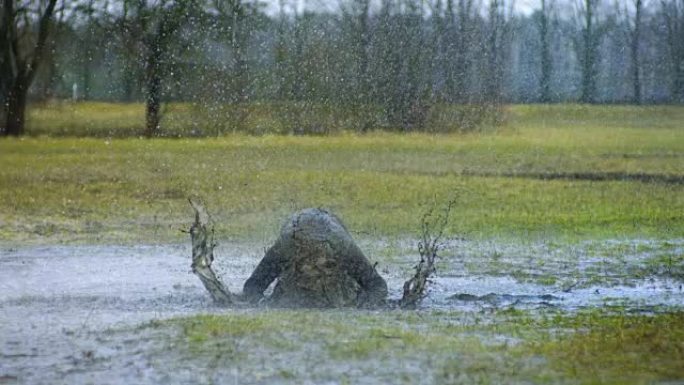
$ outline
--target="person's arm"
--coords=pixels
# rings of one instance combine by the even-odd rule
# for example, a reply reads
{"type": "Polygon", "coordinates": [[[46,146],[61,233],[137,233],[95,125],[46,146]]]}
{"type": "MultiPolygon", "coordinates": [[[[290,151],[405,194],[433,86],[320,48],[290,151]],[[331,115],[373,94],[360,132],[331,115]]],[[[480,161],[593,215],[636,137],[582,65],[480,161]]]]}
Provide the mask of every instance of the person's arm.
{"type": "Polygon", "coordinates": [[[251,275],[245,283],[243,289],[243,294],[249,301],[256,301],[262,298],[264,292],[268,287],[280,274],[283,268],[283,255],[281,255],[279,242],[276,242],[266,253],[265,255],[251,275]]]}
{"type": "Polygon", "coordinates": [[[352,242],[348,248],[346,256],[348,260],[346,264],[349,275],[358,282],[362,289],[357,301],[359,306],[377,306],[385,303],[388,293],[388,288],[385,280],[379,275],[374,267],[365,256],[361,250],[352,242]]]}

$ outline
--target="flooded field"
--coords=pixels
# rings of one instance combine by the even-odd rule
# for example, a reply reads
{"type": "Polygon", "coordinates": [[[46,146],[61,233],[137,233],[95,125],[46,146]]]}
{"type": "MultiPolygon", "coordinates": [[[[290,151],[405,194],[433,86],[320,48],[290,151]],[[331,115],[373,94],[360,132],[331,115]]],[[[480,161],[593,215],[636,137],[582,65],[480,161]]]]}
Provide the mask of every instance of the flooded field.
{"type": "MultiPolygon", "coordinates": [[[[578,105],[554,104],[502,106],[505,118],[502,125],[466,133],[440,134],[375,131],[307,136],[262,134],[281,131],[274,112],[290,104],[254,103],[249,109],[260,135],[234,132],[214,138],[139,139],[129,128],[144,123],[142,103],[81,102],[34,104],[29,113],[29,137],[0,139],[0,384],[397,384],[684,384],[684,108],[676,106],[578,105]],[[178,229],[188,229],[194,216],[187,197],[201,197],[210,213],[220,240],[214,267],[230,290],[238,292],[283,223],[295,210],[322,206],[338,214],[390,287],[390,298],[396,302],[418,259],[416,240],[428,214],[453,201],[451,219],[444,226],[445,245],[427,296],[417,311],[404,311],[392,306],[375,310],[295,310],[216,307],[191,269],[189,237],[178,229]]],[[[164,136],[196,130],[196,109],[187,103],[171,103],[164,120],[164,136]]],[[[334,111],[316,109],[325,122],[334,111]]],[[[445,110],[459,113],[461,106],[443,106],[445,110]]]]}
{"type": "MultiPolygon", "coordinates": [[[[240,372],[234,364],[220,364],[208,373],[203,354],[191,355],[192,337],[187,326],[165,321],[173,317],[213,314],[244,316],[258,324],[274,314],[268,309],[221,309],[213,306],[197,278],[190,271],[189,245],[163,245],[159,246],[54,246],[0,249],[0,383],[176,383],[216,381],[220,383],[249,383],[296,382],[339,383],[334,376],[349,372],[351,382],[383,383],[403,360],[384,355],[380,362],[390,365],[369,377],[364,365],[343,360],[333,366],[329,361],[309,369],[309,361],[318,348],[306,337],[283,336],[281,351],[297,351],[288,345],[296,342],[311,348],[282,356],[264,348],[225,348],[243,351],[250,359],[240,358],[240,372]],[[271,358],[284,361],[270,365],[271,358]]],[[[428,297],[418,312],[402,312],[398,310],[325,312],[318,314],[323,325],[333,318],[372,325],[407,325],[403,317],[426,316],[424,328],[447,319],[462,326],[473,322],[498,323],[502,312],[521,311],[538,318],[548,314],[571,314],[598,308],[619,307],[623,312],[645,314],[684,309],[684,240],[640,240],[589,241],[574,245],[545,243],[517,244],[498,242],[455,242],[448,244],[428,297]]],[[[416,257],[410,242],[366,240],[360,242],[389,284],[392,298],[399,298],[401,284],[408,277],[416,257]]],[[[238,291],[263,254],[263,246],[223,242],[217,250],[217,270],[231,291],[238,291]]],[[[420,368],[404,367],[408,382],[432,382],[434,373],[422,378],[420,368]]],[[[285,312],[284,318],[301,317],[316,323],[316,312],[285,312]]],[[[486,343],[502,338],[499,332],[482,337],[486,343]]]]}

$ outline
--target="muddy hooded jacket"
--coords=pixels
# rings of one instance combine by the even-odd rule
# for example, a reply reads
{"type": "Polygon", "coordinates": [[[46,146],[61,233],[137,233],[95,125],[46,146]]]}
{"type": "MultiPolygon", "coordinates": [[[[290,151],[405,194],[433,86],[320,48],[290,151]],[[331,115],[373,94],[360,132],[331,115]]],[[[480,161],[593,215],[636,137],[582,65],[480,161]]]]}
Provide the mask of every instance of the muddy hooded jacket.
{"type": "Polygon", "coordinates": [[[272,295],[268,300],[272,304],[291,307],[328,307],[373,306],[384,302],[388,292],[386,283],[353,241],[350,234],[340,220],[333,214],[321,209],[306,209],[296,213],[282,226],[279,238],[268,251],[244,286],[244,295],[253,300],[261,298],[265,290],[274,280],[278,279],[272,295]]]}

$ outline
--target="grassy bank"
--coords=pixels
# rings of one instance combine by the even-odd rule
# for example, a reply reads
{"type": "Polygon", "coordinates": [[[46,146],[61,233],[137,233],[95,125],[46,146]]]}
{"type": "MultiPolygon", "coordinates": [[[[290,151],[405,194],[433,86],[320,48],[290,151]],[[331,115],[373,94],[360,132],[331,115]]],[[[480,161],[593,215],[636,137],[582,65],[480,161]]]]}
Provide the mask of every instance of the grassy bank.
{"type": "MultiPolygon", "coordinates": [[[[277,134],[287,134],[296,129],[302,128],[315,133],[341,133],[358,129],[359,116],[378,116],[378,111],[347,108],[333,108],[324,105],[307,107],[278,103],[256,103],[241,107],[229,106],[200,106],[184,103],[170,103],[163,107],[162,134],[167,137],[222,136],[238,132],[260,135],[277,134]]],[[[487,118],[493,113],[473,107],[441,106],[435,109],[437,116],[427,123],[426,131],[458,131],[467,127],[459,126],[458,122],[483,121],[477,130],[487,132],[497,129],[491,126],[492,119],[503,120],[504,126],[547,129],[570,129],[582,132],[602,128],[622,129],[626,128],[671,129],[681,128],[684,120],[684,108],[675,106],[596,106],[574,105],[517,105],[502,108],[502,114],[487,118]]],[[[122,138],[143,135],[145,106],[140,103],[66,102],[30,105],[27,117],[27,132],[29,136],[76,137],[115,137],[122,138]]]]}
{"type": "MultiPolygon", "coordinates": [[[[213,104],[209,102],[204,104],[180,103],[163,104],[159,136],[172,138],[183,137],[217,137],[239,133],[254,135],[308,134],[324,135],[373,130],[402,131],[400,127],[390,126],[380,106],[366,106],[366,107],[294,102],[257,102],[241,105],[213,104]]],[[[33,136],[47,135],[51,136],[90,137],[136,137],[144,133],[145,107],[140,103],[121,103],[57,101],[33,105],[28,109],[27,134],[33,136]]],[[[484,105],[438,105],[432,108],[419,132],[459,132],[476,130],[481,131],[488,130],[497,122],[505,118],[502,108],[484,105]]]]}
{"type": "Polygon", "coordinates": [[[594,238],[640,236],[667,238],[684,236],[684,129],[679,118],[684,108],[654,107],[632,109],[627,107],[513,106],[511,122],[496,133],[461,135],[392,134],[340,135],[330,137],[250,136],[233,135],[216,139],[185,139],[173,140],[45,138],[2,139],[0,148],[0,241],[7,242],[130,242],[185,241],[185,235],[180,233],[191,216],[185,197],[195,193],[203,196],[216,217],[220,237],[270,238],[286,214],[299,207],[326,206],[340,213],[354,231],[370,237],[412,235],[425,205],[457,196],[455,215],[449,233],[477,237],[547,237],[594,238]]]}
{"type": "Polygon", "coordinates": [[[178,370],[182,367],[194,368],[193,375],[206,381],[236,377],[242,382],[256,381],[294,383],[311,382],[362,383],[464,383],[641,384],[675,382],[684,378],[681,362],[684,358],[684,318],[680,312],[657,315],[630,315],[619,309],[585,311],[570,315],[547,310],[536,314],[514,310],[500,310],[487,314],[452,311],[415,313],[409,312],[366,313],[337,311],[265,311],[254,313],[233,313],[221,316],[201,316],[154,323],[145,328],[166,329],[171,338],[166,342],[173,353],[156,362],[159,370],[178,370]]]}

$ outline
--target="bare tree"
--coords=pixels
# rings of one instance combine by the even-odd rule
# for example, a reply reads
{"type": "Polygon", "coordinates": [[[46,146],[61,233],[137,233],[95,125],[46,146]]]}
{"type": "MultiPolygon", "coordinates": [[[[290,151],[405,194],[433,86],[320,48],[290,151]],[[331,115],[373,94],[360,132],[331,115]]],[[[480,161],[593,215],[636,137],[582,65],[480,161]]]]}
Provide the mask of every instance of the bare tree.
{"type": "Polygon", "coordinates": [[[596,82],[598,67],[598,51],[602,36],[605,32],[604,26],[600,24],[599,13],[599,7],[601,0],[577,0],[576,5],[577,17],[579,25],[579,36],[576,37],[575,44],[581,66],[581,72],[582,76],[580,101],[584,103],[593,103],[595,100],[596,88],[596,82]]]}
{"type": "Polygon", "coordinates": [[[370,60],[371,38],[372,35],[371,26],[370,0],[350,0],[341,2],[340,7],[342,14],[342,21],[349,39],[348,47],[353,66],[351,77],[352,82],[350,99],[356,110],[359,115],[360,120],[358,124],[361,131],[364,132],[371,128],[374,123],[373,118],[367,111],[367,107],[372,101],[372,88],[370,74],[370,60]]]}
{"type": "Polygon", "coordinates": [[[486,29],[486,48],[485,52],[486,62],[486,73],[484,79],[484,93],[486,101],[496,104],[501,102],[502,97],[505,66],[504,65],[508,53],[510,37],[510,26],[508,18],[512,11],[511,9],[506,10],[506,0],[490,0],[486,29]]]}
{"type": "Polygon", "coordinates": [[[637,104],[641,104],[642,98],[640,74],[640,53],[641,33],[642,17],[644,0],[633,0],[635,9],[633,26],[630,27],[631,47],[632,78],[633,86],[633,102],[637,104]]]}
{"type": "Polygon", "coordinates": [[[66,20],[67,14],[73,14],[73,12],[67,12],[66,6],[56,6],[50,26],[50,32],[44,47],[40,66],[30,87],[29,98],[36,101],[45,101],[52,100],[56,95],[60,80],[59,65],[59,61],[61,54],[60,45],[69,38],[69,32],[70,26],[68,21],[66,20]]]}
{"type": "Polygon", "coordinates": [[[246,48],[248,35],[246,20],[250,12],[250,5],[241,0],[232,0],[228,1],[218,0],[214,0],[214,9],[218,12],[222,26],[226,27],[224,31],[229,33],[229,40],[231,49],[234,56],[234,82],[235,84],[233,88],[234,94],[230,101],[237,103],[248,101],[247,86],[248,82],[247,71],[246,48]]]}
{"type": "Polygon", "coordinates": [[[168,71],[171,60],[168,54],[173,43],[179,38],[178,33],[181,27],[188,17],[188,13],[195,4],[195,0],[123,0],[123,11],[119,24],[119,31],[122,35],[124,40],[132,40],[138,49],[145,68],[145,87],[146,121],[144,135],[149,138],[162,134],[160,129],[163,81],[168,71]]]}
{"type": "Polygon", "coordinates": [[[632,102],[636,104],[641,104],[642,100],[641,73],[641,55],[640,51],[643,13],[645,0],[630,0],[631,8],[626,4],[624,4],[620,1],[616,1],[615,6],[618,15],[622,20],[624,27],[624,31],[630,43],[630,60],[631,66],[630,70],[631,76],[633,94],[632,95],[632,102]]]}
{"type": "Polygon", "coordinates": [[[405,131],[420,130],[424,127],[431,107],[431,86],[428,80],[430,76],[427,63],[430,59],[429,42],[429,33],[424,23],[425,17],[423,4],[416,0],[407,0],[389,1],[383,1],[379,17],[379,25],[376,35],[379,54],[379,60],[375,62],[375,80],[378,84],[378,100],[383,108],[387,123],[393,128],[405,131]]]}
{"type": "Polygon", "coordinates": [[[288,68],[287,64],[288,60],[287,39],[287,18],[285,9],[286,5],[285,0],[278,0],[279,12],[277,19],[275,34],[274,55],[274,71],[276,75],[277,89],[277,96],[278,100],[285,100],[288,94],[287,89],[288,68]]]}
{"type": "Polygon", "coordinates": [[[252,29],[259,11],[258,3],[242,0],[213,0],[210,7],[217,15],[220,38],[228,41],[231,50],[232,58],[230,67],[231,71],[229,78],[225,83],[226,91],[229,96],[224,100],[220,97],[219,103],[230,102],[232,115],[228,118],[234,130],[241,130],[248,115],[246,105],[249,101],[249,95],[250,75],[248,61],[248,46],[252,29]]]}
{"type": "Polygon", "coordinates": [[[69,22],[75,29],[77,43],[80,48],[76,53],[76,63],[79,68],[78,78],[81,86],[79,98],[88,100],[90,98],[93,76],[93,67],[97,65],[105,55],[105,51],[98,46],[104,41],[103,37],[106,33],[105,28],[109,20],[110,0],[84,0],[79,3],[72,14],[69,22]]]}
{"type": "Polygon", "coordinates": [[[553,70],[553,65],[551,53],[551,34],[550,25],[554,10],[555,0],[541,0],[541,7],[537,14],[538,16],[537,20],[539,32],[540,42],[540,102],[547,103],[551,101],[551,77],[553,70]]]}
{"type": "Polygon", "coordinates": [[[447,21],[446,25],[447,41],[449,41],[446,48],[448,55],[453,61],[446,76],[446,86],[450,101],[460,103],[464,103],[468,102],[468,79],[470,74],[471,62],[471,52],[473,48],[473,28],[476,10],[473,0],[446,0],[446,15],[447,21]]]}
{"type": "Polygon", "coordinates": [[[1,16],[0,25],[0,97],[2,113],[1,119],[0,135],[7,135],[18,136],[25,134],[25,114],[28,92],[43,59],[47,40],[51,30],[51,25],[58,0],[39,1],[27,1],[3,0],[3,7],[0,11],[1,16]]]}
{"type": "Polygon", "coordinates": [[[672,78],[672,99],[678,102],[684,102],[684,0],[662,0],[661,5],[661,17],[667,33],[666,39],[672,78]]]}

